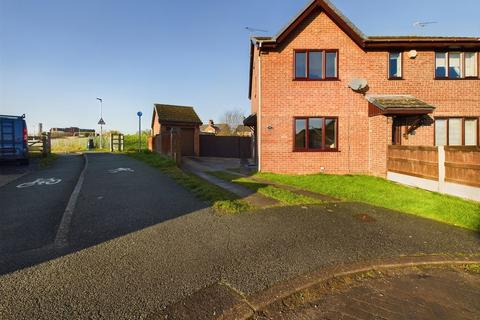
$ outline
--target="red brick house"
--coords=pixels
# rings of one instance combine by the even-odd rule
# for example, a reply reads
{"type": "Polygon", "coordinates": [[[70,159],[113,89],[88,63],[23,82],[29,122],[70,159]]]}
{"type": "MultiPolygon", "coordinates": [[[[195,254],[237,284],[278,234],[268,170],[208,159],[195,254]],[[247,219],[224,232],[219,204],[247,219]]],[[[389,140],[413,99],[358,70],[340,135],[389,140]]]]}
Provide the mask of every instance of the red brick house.
{"type": "Polygon", "coordinates": [[[291,22],[274,37],[253,37],[251,45],[250,74],[250,93],[252,115],[245,120],[245,125],[256,128],[256,154],[260,171],[269,172],[303,174],[323,172],[328,173],[358,173],[385,176],[387,169],[387,148],[392,144],[433,146],[438,145],[479,145],[480,99],[480,37],[367,37],[327,0],[315,0],[310,2],[291,22]]]}

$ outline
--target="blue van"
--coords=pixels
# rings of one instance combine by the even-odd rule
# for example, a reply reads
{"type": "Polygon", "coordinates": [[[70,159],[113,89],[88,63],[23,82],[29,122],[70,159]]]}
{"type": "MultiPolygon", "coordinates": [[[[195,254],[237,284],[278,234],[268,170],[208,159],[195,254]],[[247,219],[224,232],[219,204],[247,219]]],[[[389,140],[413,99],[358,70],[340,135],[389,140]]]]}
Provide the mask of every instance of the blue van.
{"type": "Polygon", "coordinates": [[[0,115],[0,161],[9,160],[14,160],[18,161],[23,165],[29,165],[28,150],[28,133],[25,119],[25,115],[21,116],[14,116],[0,115]]]}

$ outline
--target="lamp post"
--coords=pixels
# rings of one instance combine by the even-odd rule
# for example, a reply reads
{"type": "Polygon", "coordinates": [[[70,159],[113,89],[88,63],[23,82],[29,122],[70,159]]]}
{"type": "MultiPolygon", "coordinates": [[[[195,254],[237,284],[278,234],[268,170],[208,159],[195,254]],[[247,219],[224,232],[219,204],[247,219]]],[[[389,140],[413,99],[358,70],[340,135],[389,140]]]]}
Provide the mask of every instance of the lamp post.
{"type": "Polygon", "coordinates": [[[100,149],[103,149],[103,125],[105,125],[106,124],[103,119],[103,99],[98,97],[96,98],[100,103],[100,119],[98,123],[99,124],[101,129],[100,138],[100,149]]]}
{"type": "Polygon", "coordinates": [[[141,130],[141,118],[143,114],[140,110],[138,113],[137,111],[137,115],[139,119],[139,132],[138,130],[139,138],[139,143],[138,141],[139,147],[139,152],[141,152],[141,148],[142,144],[141,139],[142,139],[141,130]]]}

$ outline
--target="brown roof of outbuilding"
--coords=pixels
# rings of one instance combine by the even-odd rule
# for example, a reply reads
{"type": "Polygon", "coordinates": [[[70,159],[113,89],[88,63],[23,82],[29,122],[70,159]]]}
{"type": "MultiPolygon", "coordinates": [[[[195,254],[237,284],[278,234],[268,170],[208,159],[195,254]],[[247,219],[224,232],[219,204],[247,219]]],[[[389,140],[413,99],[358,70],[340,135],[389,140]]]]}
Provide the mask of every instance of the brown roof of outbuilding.
{"type": "Polygon", "coordinates": [[[370,95],[366,97],[369,102],[386,113],[402,111],[410,111],[415,113],[419,112],[424,113],[430,113],[434,111],[435,107],[424,102],[411,95],[370,95]]]}
{"type": "Polygon", "coordinates": [[[182,106],[162,104],[155,104],[155,110],[157,114],[160,123],[165,122],[193,123],[194,124],[203,124],[193,107],[187,106],[182,106]]]}

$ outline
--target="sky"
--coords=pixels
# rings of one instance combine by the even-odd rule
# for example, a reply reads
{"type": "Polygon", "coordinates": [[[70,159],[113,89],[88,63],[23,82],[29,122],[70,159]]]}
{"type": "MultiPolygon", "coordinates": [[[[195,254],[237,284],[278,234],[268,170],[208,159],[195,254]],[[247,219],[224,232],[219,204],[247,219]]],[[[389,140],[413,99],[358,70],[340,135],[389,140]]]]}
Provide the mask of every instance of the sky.
{"type": "MultiPolygon", "coordinates": [[[[39,123],[43,123],[44,128],[73,126],[98,129],[100,109],[97,97],[103,98],[105,128],[130,133],[138,129],[137,111],[143,111],[142,128],[150,128],[154,102],[194,106],[201,119],[206,122],[210,119],[220,122],[225,111],[237,109],[248,115],[250,107],[248,96],[249,52],[249,38],[252,34],[245,27],[267,30],[264,35],[274,35],[306,4],[308,0],[244,0],[240,1],[210,0],[198,1],[134,0],[0,0],[0,114],[26,114],[30,132],[39,123]]],[[[480,0],[458,0],[454,4],[438,0],[362,0],[333,0],[331,1],[367,35],[417,35],[480,36],[480,0]],[[422,30],[412,26],[415,21],[438,21],[422,30]]]]}

